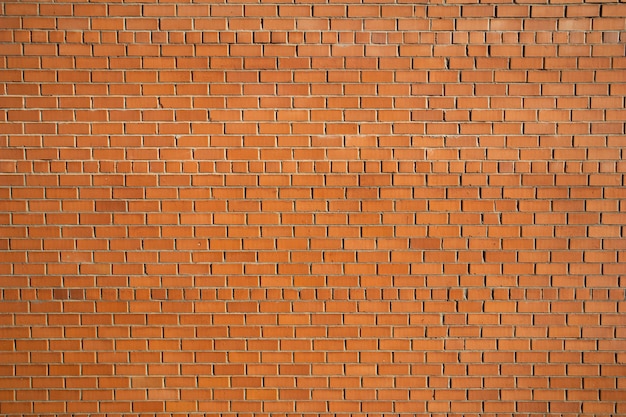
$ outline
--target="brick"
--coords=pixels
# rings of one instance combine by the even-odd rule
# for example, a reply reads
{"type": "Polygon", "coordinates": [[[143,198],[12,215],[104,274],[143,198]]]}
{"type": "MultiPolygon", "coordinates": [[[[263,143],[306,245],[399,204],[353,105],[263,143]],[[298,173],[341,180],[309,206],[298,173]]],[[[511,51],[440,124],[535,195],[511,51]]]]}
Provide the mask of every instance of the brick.
{"type": "Polygon", "coordinates": [[[0,75],[4,97],[0,102],[0,249],[0,358],[0,415],[171,413],[256,414],[541,413],[605,415],[621,413],[619,366],[624,362],[621,277],[624,254],[622,209],[624,109],[623,6],[619,4],[392,4],[255,4],[245,1],[238,4],[5,4],[1,20],[5,70],[0,75]]]}

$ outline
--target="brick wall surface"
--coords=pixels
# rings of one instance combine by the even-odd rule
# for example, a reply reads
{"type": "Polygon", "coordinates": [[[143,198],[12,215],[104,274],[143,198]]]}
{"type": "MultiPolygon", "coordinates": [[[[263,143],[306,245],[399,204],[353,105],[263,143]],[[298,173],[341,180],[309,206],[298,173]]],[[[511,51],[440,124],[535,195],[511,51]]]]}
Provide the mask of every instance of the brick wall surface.
{"type": "Polygon", "coordinates": [[[401,1],[327,3],[301,1],[102,1],[0,2],[0,415],[141,415],[284,416],[436,414],[476,415],[626,416],[626,196],[625,185],[626,5],[617,2],[401,1]]]}

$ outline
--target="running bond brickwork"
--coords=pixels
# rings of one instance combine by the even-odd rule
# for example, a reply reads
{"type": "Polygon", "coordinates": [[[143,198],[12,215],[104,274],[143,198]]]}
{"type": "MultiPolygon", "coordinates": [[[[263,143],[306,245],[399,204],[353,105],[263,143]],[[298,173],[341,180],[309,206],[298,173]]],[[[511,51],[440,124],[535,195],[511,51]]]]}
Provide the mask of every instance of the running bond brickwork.
{"type": "Polygon", "coordinates": [[[1,2],[0,12],[0,415],[144,416],[165,415],[313,416],[332,415],[626,416],[626,193],[625,186],[626,5],[615,2],[438,1],[357,1],[348,3],[124,0],[96,2],[1,2]]]}

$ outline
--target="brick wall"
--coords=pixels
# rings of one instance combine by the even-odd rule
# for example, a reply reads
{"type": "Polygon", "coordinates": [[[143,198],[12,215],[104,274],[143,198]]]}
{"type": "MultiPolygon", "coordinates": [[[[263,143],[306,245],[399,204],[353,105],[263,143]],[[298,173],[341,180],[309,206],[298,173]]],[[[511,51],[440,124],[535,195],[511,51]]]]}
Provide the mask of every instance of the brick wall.
{"type": "Polygon", "coordinates": [[[540,2],[521,4],[395,2],[338,4],[225,2],[156,2],[131,0],[118,2],[0,2],[0,415],[190,415],[294,416],[407,414],[605,416],[626,415],[626,195],[625,186],[626,4],[540,2]]]}

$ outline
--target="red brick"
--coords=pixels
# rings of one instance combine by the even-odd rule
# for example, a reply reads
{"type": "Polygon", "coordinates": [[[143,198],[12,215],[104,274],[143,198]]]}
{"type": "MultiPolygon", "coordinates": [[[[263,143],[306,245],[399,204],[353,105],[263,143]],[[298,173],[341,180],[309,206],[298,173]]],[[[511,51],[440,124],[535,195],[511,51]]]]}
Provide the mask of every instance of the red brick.
{"type": "Polygon", "coordinates": [[[624,258],[622,201],[624,116],[622,4],[547,4],[532,2],[517,5],[327,4],[6,4],[0,37],[5,53],[0,120],[0,222],[0,284],[0,354],[5,364],[0,367],[0,414],[34,415],[49,413],[287,413],[540,413],[607,415],[621,412],[619,366],[624,361],[620,280],[624,258]]]}

